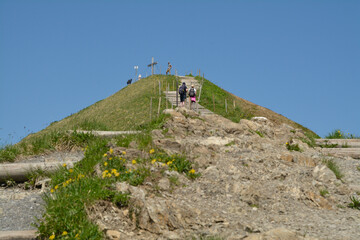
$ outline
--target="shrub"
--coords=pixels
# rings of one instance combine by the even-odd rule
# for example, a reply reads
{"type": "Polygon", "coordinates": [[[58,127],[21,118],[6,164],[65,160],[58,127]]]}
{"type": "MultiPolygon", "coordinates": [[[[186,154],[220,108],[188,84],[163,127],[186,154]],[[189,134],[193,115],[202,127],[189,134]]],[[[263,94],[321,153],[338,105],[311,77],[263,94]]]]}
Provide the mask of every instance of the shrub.
{"type": "Polygon", "coordinates": [[[297,151],[301,152],[301,150],[298,144],[292,144],[288,142],[286,144],[286,148],[290,151],[297,151]]]}

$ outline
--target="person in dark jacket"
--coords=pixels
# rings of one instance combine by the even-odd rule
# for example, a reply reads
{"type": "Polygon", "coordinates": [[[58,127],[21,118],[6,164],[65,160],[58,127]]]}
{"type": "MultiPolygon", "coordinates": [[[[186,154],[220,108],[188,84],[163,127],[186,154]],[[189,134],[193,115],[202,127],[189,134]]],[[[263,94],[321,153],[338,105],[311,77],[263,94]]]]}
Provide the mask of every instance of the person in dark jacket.
{"type": "Polygon", "coordinates": [[[184,107],[185,105],[186,95],[187,91],[187,87],[185,82],[184,81],[180,87],[179,86],[180,102],[180,106],[184,107]]]}

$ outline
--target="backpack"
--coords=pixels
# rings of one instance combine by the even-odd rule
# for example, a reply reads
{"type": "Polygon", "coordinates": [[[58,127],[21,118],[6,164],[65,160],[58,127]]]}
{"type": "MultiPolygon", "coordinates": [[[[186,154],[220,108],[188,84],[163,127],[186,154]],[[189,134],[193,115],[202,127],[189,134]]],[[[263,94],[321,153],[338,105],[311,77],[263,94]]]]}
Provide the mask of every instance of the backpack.
{"type": "Polygon", "coordinates": [[[189,96],[192,97],[196,96],[195,95],[195,91],[194,88],[191,88],[189,92],[189,96]]]}
{"type": "Polygon", "coordinates": [[[184,87],[182,86],[180,86],[179,90],[179,94],[184,94],[185,92],[184,87]]]}

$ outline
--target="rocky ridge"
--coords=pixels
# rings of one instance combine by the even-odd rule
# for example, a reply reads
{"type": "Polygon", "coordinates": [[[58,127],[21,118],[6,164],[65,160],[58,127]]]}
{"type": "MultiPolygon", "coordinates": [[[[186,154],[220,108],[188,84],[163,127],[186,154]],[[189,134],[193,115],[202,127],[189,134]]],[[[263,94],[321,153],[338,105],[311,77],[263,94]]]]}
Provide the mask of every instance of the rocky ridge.
{"type": "MultiPolygon", "coordinates": [[[[360,162],[349,157],[341,158],[324,156],[318,148],[311,148],[299,139],[307,138],[302,131],[286,125],[275,125],[265,118],[255,118],[234,123],[218,115],[201,116],[192,111],[182,109],[178,110],[164,110],[172,116],[161,129],[152,131],[154,145],[170,154],[185,154],[187,158],[195,163],[197,172],[202,176],[193,181],[176,172],[162,171],[156,182],[148,181],[142,186],[134,187],[124,183],[118,183],[116,187],[119,191],[131,193],[132,198],[130,208],[120,209],[108,202],[99,201],[87,209],[89,217],[103,229],[108,239],[187,239],[214,236],[223,239],[356,239],[360,234],[360,212],[346,207],[350,196],[360,192],[359,184],[360,172],[356,169],[360,162]],[[340,181],[334,174],[323,162],[330,159],[337,163],[344,176],[340,181]],[[302,152],[290,151],[286,147],[286,143],[298,144],[302,152]]],[[[155,165],[151,169],[153,173],[160,172],[155,165]]]]}

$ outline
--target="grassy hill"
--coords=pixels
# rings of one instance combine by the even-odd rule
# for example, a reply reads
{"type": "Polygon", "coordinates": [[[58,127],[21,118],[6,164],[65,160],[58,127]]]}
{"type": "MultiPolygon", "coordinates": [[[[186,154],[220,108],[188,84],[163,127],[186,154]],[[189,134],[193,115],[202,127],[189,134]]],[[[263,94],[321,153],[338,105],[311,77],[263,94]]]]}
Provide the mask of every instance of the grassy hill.
{"type": "MultiPolygon", "coordinates": [[[[169,103],[165,101],[165,95],[163,92],[167,89],[171,91],[177,89],[175,76],[154,75],[143,79],[125,87],[119,91],[105,99],[97,102],[86,108],[59,121],[53,122],[46,128],[25,138],[19,143],[13,146],[7,146],[0,150],[0,162],[5,161],[12,161],[19,155],[27,155],[38,154],[48,150],[57,150],[79,145],[82,141],[83,136],[74,134],[70,136],[65,132],[68,130],[111,130],[115,131],[143,129],[157,119],[163,119],[162,111],[167,107],[171,107],[169,103]]],[[[285,123],[294,127],[303,129],[310,138],[318,137],[314,132],[289,119],[266,108],[257,105],[234,95],[226,91],[207,80],[200,77],[195,78],[203,84],[200,103],[206,108],[235,122],[239,122],[243,118],[249,119],[254,116],[261,116],[266,117],[276,124],[280,124],[285,123]],[[225,99],[227,102],[227,109],[225,106],[225,99]]]]}

